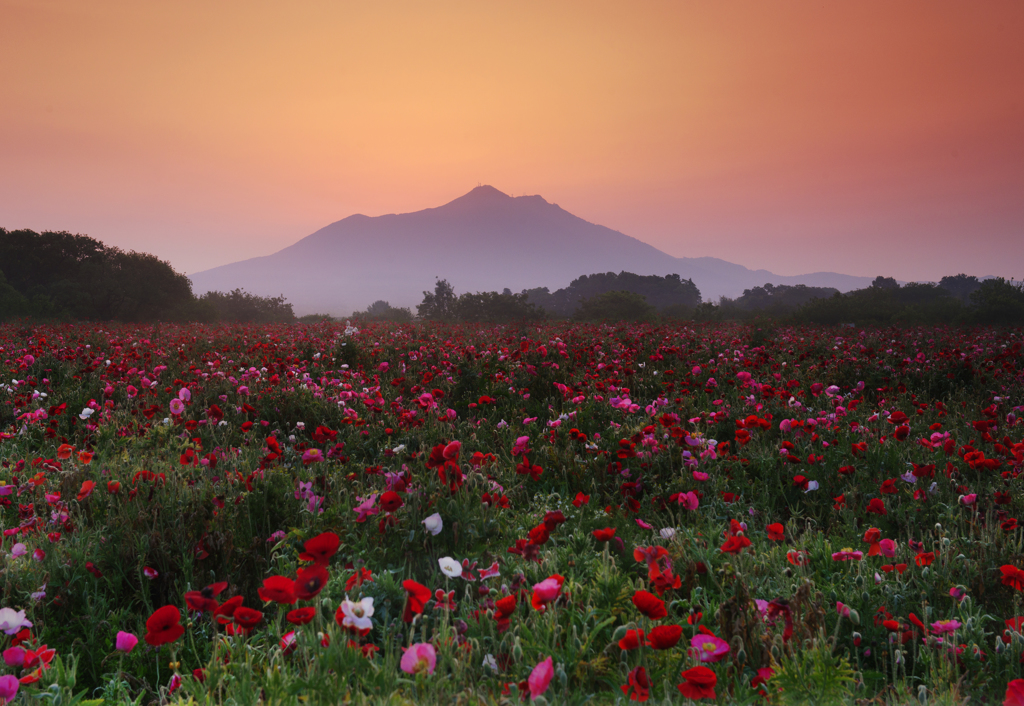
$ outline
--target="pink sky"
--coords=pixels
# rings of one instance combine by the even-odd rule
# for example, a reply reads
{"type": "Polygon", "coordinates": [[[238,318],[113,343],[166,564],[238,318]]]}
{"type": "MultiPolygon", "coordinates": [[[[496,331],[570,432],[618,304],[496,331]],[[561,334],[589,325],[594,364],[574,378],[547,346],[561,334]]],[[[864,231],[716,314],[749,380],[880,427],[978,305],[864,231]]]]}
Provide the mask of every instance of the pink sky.
{"type": "Polygon", "coordinates": [[[343,3],[199,2],[157,3],[0,0],[0,227],[83,232],[107,243],[155,253],[186,273],[275,251],[353,212],[376,215],[439,206],[483,182],[513,195],[539,194],[582,218],[620,230],[677,256],[712,256],[785,275],[824,270],[926,281],[957,272],[1024,278],[1024,3],[1014,0],[985,2],[691,2],[343,3]]]}

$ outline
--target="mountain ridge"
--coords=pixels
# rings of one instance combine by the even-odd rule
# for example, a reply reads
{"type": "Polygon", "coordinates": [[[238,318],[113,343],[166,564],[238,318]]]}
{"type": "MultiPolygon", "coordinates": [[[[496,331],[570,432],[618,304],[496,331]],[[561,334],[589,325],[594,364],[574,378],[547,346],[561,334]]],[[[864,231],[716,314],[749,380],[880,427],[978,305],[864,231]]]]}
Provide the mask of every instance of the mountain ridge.
{"type": "Polygon", "coordinates": [[[626,271],[641,275],[677,274],[696,283],[705,301],[715,301],[721,296],[738,297],[744,289],[768,283],[834,287],[844,292],[869,285],[871,278],[821,272],[783,277],[762,269],[754,270],[714,257],[676,258],[634,237],[588,221],[537,195],[512,196],[483,184],[445,204],[413,212],[368,216],[357,213],[329,224],[273,254],[239,261],[193,274],[191,278],[196,293],[241,288],[262,296],[284,295],[300,314],[316,312],[344,316],[381,298],[396,306],[415,306],[437,278],[448,280],[458,292],[503,290],[506,286],[513,291],[545,286],[554,291],[584,274],[626,271]]]}

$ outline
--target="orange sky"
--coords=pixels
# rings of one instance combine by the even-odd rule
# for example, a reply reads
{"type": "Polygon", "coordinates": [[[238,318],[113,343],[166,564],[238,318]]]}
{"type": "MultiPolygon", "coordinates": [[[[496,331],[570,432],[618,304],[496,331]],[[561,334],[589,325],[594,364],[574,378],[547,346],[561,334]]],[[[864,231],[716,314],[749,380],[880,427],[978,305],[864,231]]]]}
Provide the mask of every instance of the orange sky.
{"type": "Polygon", "coordinates": [[[1024,278],[1024,2],[857,1],[485,2],[123,2],[47,0],[0,0],[0,227],[84,232],[109,244],[153,252],[187,273],[273,251],[354,212],[376,215],[440,205],[484,182],[513,195],[538,194],[583,218],[623,231],[677,256],[713,256],[786,275],[821,270],[924,280],[958,272],[1024,278]]]}

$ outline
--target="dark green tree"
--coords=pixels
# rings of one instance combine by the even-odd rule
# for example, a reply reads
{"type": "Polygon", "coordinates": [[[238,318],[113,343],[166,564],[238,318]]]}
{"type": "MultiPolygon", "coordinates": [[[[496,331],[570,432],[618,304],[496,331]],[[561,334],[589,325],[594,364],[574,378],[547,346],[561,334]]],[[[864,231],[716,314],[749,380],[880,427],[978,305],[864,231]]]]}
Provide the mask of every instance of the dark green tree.
{"type": "Polygon", "coordinates": [[[990,324],[1017,325],[1024,323],[1024,283],[1016,283],[1001,278],[987,279],[980,284],[979,288],[970,295],[972,306],[972,317],[977,323],[990,324]]]}
{"type": "Polygon", "coordinates": [[[419,319],[441,321],[453,321],[456,317],[456,309],[457,298],[451,285],[446,279],[441,279],[436,282],[434,292],[423,291],[423,300],[416,308],[419,319]]]}
{"type": "Polygon", "coordinates": [[[353,318],[374,321],[389,321],[399,323],[407,323],[412,321],[413,317],[411,311],[407,308],[400,308],[392,307],[387,301],[379,300],[372,303],[364,312],[353,312],[353,318]]]}
{"type": "Polygon", "coordinates": [[[981,287],[981,283],[976,276],[971,276],[961,273],[954,276],[946,276],[941,279],[939,283],[940,287],[948,292],[953,296],[965,303],[969,303],[971,294],[981,287]]]}
{"type": "Polygon", "coordinates": [[[530,303],[525,293],[513,294],[507,288],[504,293],[486,292],[473,294],[465,293],[458,298],[455,307],[455,316],[459,321],[476,322],[508,323],[514,321],[533,321],[543,319],[545,314],[542,309],[530,303]]]}
{"type": "Polygon", "coordinates": [[[189,318],[195,305],[190,282],[185,275],[175,272],[169,264],[150,254],[124,251],[115,247],[108,247],[91,237],[61,232],[8,231],[0,228],[0,270],[10,286],[28,302],[24,314],[39,317],[134,321],[189,318]]]}
{"type": "Polygon", "coordinates": [[[603,293],[585,300],[581,303],[574,316],[577,320],[586,321],[652,321],[656,316],[656,309],[648,303],[644,296],[633,292],[623,291],[612,291],[603,293]]]}
{"type": "Polygon", "coordinates": [[[216,311],[218,320],[252,323],[293,322],[296,318],[291,304],[286,302],[283,295],[276,297],[265,297],[254,295],[239,288],[228,293],[218,292],[208,292],[201,297],[199,301],[210,305],[216,311]]]}

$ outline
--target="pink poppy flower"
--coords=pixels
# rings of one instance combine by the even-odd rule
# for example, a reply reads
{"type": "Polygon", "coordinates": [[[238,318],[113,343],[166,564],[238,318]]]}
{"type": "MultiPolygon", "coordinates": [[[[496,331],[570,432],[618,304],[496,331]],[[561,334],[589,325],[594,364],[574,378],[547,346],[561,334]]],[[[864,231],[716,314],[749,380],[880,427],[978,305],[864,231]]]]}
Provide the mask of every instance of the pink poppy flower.
{"type": "Polygon", "coordinates": [[[697,634],[691,640],[691,645],[701,662],[719,662],[730,650],[728,643],[724,640],[714,635],[702,634],[697,634]]]}
{"type": "Polygon", "coordinates": [[[547,690],[554,674],[552,657],[549,657],[535,666],[527,680],[529,689],[531,695],[531,699],[535,699],[547,690]]]}
{"type": "Polygon", "coordinates": [[[933,632],[939,634],[953,632],[961,627],[962,624],[956,619],[951,619],[947,620],[942,620],[934,622],[930,626],[933,632]]]}
{"type": "Polygon", "coordinates": [[[374,494],[365,499],[357,496],[357,501],[361,502],[352,510],[357,513],[356,522],[365,522],[368,516],[379,514],[380,510],[375,507],[378,495],[374,494]]]}
{"type": "Polygon", "coordinates": [[[405,650],[400,662],[400,668],[405,672],[409,674],[416,674],[425,672],[429,675],[433,675],[436,665],[436,651],[433,645],[429,643],[416,643],[405,650]]]}
{"type": "Polygon", "coordinates": [[[130,653],[138,643],[138,639],[134,634],[122,631],[118,631],[116,638],[116,649],[123,653],[130,653]]]}

